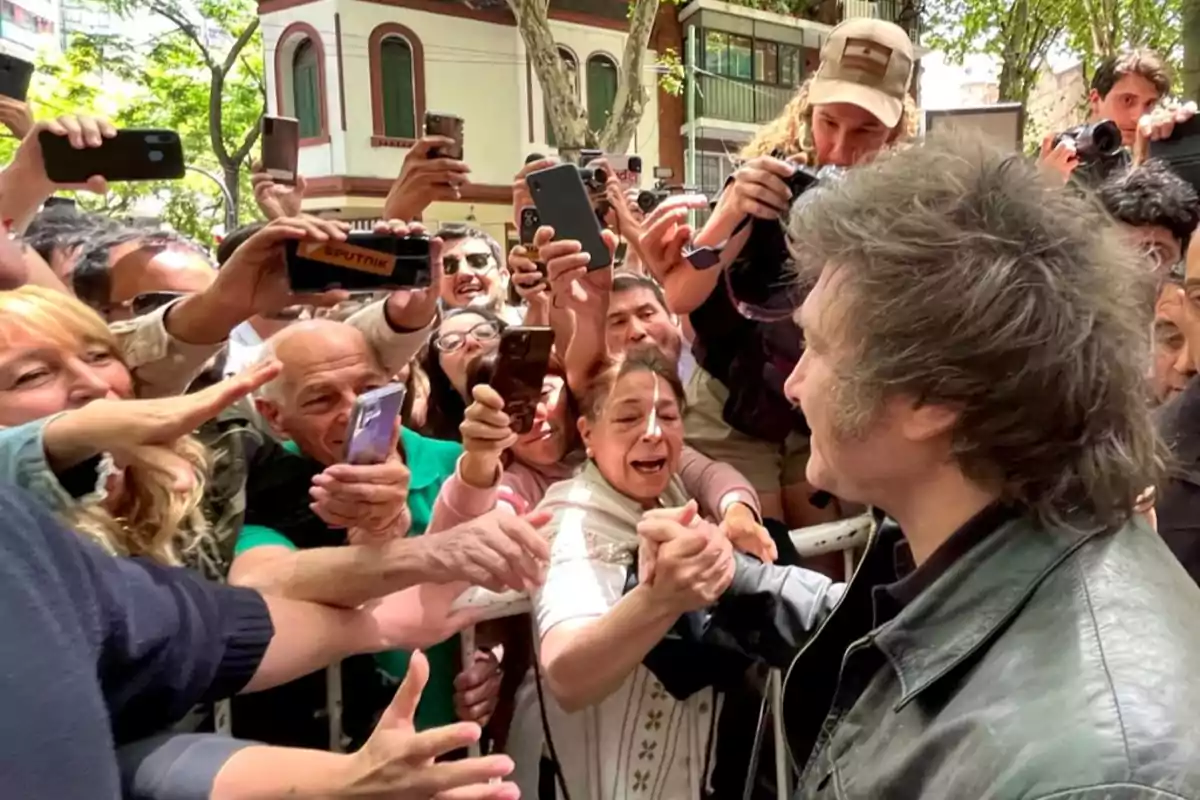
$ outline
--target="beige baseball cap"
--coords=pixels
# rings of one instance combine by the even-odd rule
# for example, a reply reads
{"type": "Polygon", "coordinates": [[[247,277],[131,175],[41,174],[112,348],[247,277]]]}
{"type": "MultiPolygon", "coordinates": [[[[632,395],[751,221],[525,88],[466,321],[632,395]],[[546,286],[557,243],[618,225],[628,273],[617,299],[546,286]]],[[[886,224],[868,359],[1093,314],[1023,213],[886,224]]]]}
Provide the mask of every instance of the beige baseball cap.
{"type": "Polygon", "coordinates": [[[831,31],[821,53],[820,65],[809,87],[808,97],[810,104],[849,103],[870,112],[889,128],[899,123],[911,81],[914,65],[914,48],[906,32],[896,24],[879,19],[859,18],[845,21],[831,31]]]}

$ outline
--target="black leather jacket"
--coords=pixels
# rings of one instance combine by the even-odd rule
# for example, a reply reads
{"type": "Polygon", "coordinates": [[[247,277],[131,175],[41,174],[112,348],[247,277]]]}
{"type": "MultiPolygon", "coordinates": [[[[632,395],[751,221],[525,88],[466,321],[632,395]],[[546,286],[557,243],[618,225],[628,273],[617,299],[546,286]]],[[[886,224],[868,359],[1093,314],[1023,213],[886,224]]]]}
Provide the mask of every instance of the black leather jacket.
{"type": "Polygon", "coordinates": [[[895,580],[896,527],[889,522],[877,527],[862,563],[848,586],[836,585],[810,572],[740,560],[736,582],[719,606],[717,618],[739,620],[733,632],[743,646],[788,669],[784,700],[786,734],[794,762],[801,772],[795,798],[934,799],[1200,798],[1200,592],[1156,534],[1139,519],[1115,533],[1046,529],[1019,517],[1009,521],[969,551],[885,623],[876,625],[882,585],[895,580]]]}

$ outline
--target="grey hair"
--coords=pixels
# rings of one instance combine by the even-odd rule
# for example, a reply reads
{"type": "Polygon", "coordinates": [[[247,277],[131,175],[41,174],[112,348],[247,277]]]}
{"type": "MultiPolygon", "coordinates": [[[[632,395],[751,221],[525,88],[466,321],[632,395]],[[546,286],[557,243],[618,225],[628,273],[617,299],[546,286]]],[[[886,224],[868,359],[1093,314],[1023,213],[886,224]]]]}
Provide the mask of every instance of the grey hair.
{"type": "MultiPolygon", "coordinates": [[[[283,382],[282,373],[261,386],[255,393],[255,397],[275,401],[281,400],[283,382]]],[[[253,365],[258,366],[277,360],[277,352],[270,337],[262,344],[260,352],[253,365]]]]}
{"type": "Polygon", "coordinates": [[[852,171],[794,210],[788,234],[801,271],[830,271],[835,343],[847,349],[835,382],[847,417],[860,424],[874,416],[884,398],[900,396],[957,410],[952,453],[967,476],[1000,487],[1003,499],[1023,507],[1044,523],[1118,526],[1134,513],[1134,499],[1159,478],[1165,453],[1145,401],[1144,377],[1149,351],[1150,316],[1144,300],[1152,279],[1094,201],[1045,183],[1031,164],[972,139],[934,137],[924,146],[893,153],[852,171]]]}

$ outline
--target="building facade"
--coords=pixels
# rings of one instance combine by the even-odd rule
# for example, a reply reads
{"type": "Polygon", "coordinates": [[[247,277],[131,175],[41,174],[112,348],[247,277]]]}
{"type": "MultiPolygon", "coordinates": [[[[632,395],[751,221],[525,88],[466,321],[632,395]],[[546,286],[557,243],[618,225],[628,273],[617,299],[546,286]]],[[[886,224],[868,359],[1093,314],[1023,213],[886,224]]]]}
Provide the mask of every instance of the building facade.
{"type": "Polygon", "coordinates": [[[46,49],[57,50],[60,45],[60,9],[58,0],[0,0],[0,52],[33,63],[39,53],[46,49]]]}
{"type": "MultiPolygon", "coordinates": [[[[541,90],[512,15],[502,0],[262,0],[259,10],[263,30],[269,113],[297,117],[301,123],[300,170],[309,182],[305,209],[364,222],[379,217],[384,198],[420,131],[426,110],[458,115],[464,119],[464,158],[473,170],[460,202],[433,204],[424,215],[428,224],[470,220],[502,241],[513,238],[511,202],[513,177],[531,153],[554,154],[553,138],[548,129],[541,90]]],[[[551,0],[548,23],[564,59],[572,66],[577,88],[595,127],[611,109],[627,26],[624,0],[551,0]]],[[[642,155],[647,181],[658,161],[658,112],[654,53],[648,53],[643,78],[649,100],[631,151],[642,155]]]]}

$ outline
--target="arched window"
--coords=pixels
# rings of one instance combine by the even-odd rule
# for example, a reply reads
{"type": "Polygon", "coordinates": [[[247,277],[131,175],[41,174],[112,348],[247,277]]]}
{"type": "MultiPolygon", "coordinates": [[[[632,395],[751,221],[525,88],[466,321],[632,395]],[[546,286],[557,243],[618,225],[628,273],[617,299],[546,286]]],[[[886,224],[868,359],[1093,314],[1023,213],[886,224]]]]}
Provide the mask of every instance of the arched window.
{"type": "MultiPolygon", "coordinates": [[[[568,79],[571,84],[576,97],[579,97],[579,73],[577,60],[573,53],[565,48],[559,47],[558,54],[568,74],[568,79]]],[[[546,141],[549,146],[556,147],[557,143],[551,121],[548,104],[545,109],[545,119],[546,141]]]]}
{"type": "Polygon", "coordinates": [[[617,68],[612,59],[605,55],[597,54],[590,57],[587,62],[587,101],[589,129],[597,133],[603,129],[612,113],[617,91],[617,68]]]}
{"type": "Polygon", "coordinates": [[[422,133],[421,127],[426,109],[423,44],[414,31],[399,23],[388,22],[375,26],[370,35],[368,45],[369,50],[373,133],[371,145],[386,147],[410,147],[422,133]]]}
{"type": "Polygon", "coordinates": [[[381,42],[379,54],[381,73],[383,112],[383,135],[396,138],[415,139],[417,135],[415,92],[412,48],[406,40],[399,36],[388,36],[381,42]]]}
{"type": "Polygon", "coordinates": [[[319,54],[311,39],[305,38],[295,49],[292,60],[292,99],[294,116],[299,120],[299,133],[301,139],[319,137],[322,133],[320,106],[320,71],[319,54]]]}

